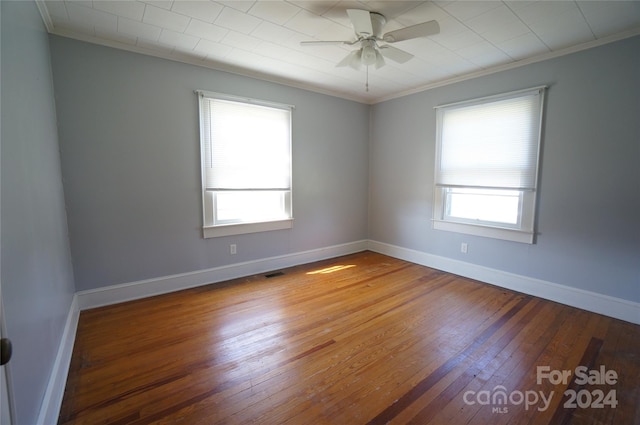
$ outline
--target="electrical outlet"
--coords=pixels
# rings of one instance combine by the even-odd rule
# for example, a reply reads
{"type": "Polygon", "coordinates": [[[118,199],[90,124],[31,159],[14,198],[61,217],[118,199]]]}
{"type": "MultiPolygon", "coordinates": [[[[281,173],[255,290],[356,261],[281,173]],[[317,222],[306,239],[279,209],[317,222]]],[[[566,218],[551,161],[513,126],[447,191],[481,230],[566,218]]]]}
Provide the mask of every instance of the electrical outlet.
{"type": "Polygon", "coordinates": [[[460,247],[461,253],[462,253],[466,254],[468,251],[468,247],[467,243],[463,242],[461,244],[461,249],[460,247]]]}
{"type": "Polygon", "coordinates": [[[233,255],[237,254],[237,245],[235,244],[230,244],[229,247],[229,251],[231,255],[233,255]]]}

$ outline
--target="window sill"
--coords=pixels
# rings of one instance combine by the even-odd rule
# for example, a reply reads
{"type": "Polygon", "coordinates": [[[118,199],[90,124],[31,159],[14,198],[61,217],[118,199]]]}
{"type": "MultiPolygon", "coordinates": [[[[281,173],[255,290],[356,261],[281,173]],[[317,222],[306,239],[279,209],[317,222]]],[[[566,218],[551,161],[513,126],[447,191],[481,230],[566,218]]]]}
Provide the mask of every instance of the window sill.
{"type": "Polygon", "coordinates": [[[534,233],[526,231],[504,228],[479,225],[445,221],[439,220],[433,220],[433,228],[437,230],[441,230],[467,234],[523,243],[532,244],[534,243],[534,233]]]}
{"type": "Polygon", "coordinates": [[[224,225],[211,226],[203,227],[203,234],[205,239],[210,238],[228,236],[243,234],[262,232],[286,229],[289,229],[293,227],[293,219],[285,219],[276,221],[249,223],[243,223],[224,225]]]}

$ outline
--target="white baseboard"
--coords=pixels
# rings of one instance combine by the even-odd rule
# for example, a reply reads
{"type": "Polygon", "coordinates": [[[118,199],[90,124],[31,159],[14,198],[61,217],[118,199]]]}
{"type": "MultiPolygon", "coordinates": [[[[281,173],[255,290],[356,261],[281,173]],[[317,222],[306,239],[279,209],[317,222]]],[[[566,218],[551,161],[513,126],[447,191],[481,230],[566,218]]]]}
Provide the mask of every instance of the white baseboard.
{"type": "Polygon", "coordinates": [[[37,425],[48,425],[57,423],[62,402],[72,355],[78,323],[80,311],[78,304],[78,298],[74,294],[57,354],[41,406],[37,421],[37,425]]]}
{"type": "Polygon", "coordinates": [[[505,288],[597,313],[636,324],[640,324],[640,303],[633,302],[618,298],[529,277],[430,254],[375,241],[370,240],[368,244],[369,250],[415,263],[505,288]]]}
{"type": "Polygon", "coordinates": [[[191,272],[105,287],[97,289],[77,292],[77,309],[83,310],[162,294],[261,273],[362,251],[369,250],[498,286],[601,314],[640,325],[640,304],[622,299],[525,276],[486,267],[371,240],[362,240],[354,242],[301,252],[191,272]]]}
{"type": "Polygon", "coordinates": [[[261,273],[363,251],[367,249],[368,240],[354,242],[317,249],[263,259],[229,265],[203,270],[150,279],[105,287],[93,290],[80,291],[76,293],[80,310],[88,309],[162,294],[261,273]]]}

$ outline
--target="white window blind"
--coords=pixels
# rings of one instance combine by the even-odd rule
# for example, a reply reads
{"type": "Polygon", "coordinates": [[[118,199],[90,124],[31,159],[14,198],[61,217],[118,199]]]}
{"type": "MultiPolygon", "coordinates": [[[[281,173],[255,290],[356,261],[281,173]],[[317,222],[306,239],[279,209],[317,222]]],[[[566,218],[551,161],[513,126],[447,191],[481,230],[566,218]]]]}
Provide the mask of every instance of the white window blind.
{"type": "Polygon", "coordinates": [[[208,135],[205,139],[206,165],[206,186],[208,190],[251,189],[271,189],[290,190],[291,180],[291,169],[290,110],[205,97],[202,104],[203,108],[204,131],[208,135]]]}
{"type": "Polygon", "coordinates": [[[440,186],[460,187],[495,188],[527,190],[534,190],[536,185],[541,109],[541,94],[539,88],[527,93],[520,93],[516,96],[470,104],[457,104],[438,108],[438,116],[440,132],[439,143],[440,150],[436,167],[436,184],[440,186]]]}

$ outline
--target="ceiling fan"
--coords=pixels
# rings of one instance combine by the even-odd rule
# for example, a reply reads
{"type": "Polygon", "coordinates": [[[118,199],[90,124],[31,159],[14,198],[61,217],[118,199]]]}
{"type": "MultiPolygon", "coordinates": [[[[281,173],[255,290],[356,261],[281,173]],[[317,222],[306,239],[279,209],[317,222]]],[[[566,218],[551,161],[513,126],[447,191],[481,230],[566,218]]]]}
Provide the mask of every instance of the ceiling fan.
{"type": "Polygon", "coordinates": [[[350,41],[302,41],[300,45],[312,45],[335,44],[355,45],[359,43],[360,48],[351,52],[340,62],[336,66],[349,66],[357,70],[361,69],[364,64],[367,68],[374,65],[377,69],[385,65],[384,57],[399,63],[405,63],[415,56],[411,54],[388,44],[378,45],[378,42],[391,43],[438,34],[440,30],[438,22],[434,20],[410,26],[382,34],[382,29],[386,22],[386,18],[380,13],[357,9],[347,9],[347,13],[355,30],[356,40],[350,41]]]}

